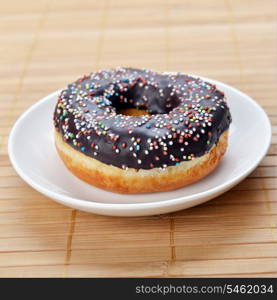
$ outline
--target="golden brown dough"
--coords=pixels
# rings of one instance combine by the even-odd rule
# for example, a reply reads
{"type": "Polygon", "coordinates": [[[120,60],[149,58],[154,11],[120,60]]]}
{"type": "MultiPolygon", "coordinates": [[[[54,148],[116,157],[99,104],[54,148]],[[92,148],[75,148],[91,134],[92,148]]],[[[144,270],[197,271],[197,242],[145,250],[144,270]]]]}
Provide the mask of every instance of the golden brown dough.
{"type": "Polygon", "coordinates": [[[105,164],[93,158],[86,156],[64,142],[59,132],[55,131],[55,139],[56,147],[60,156],[69,170],[79,178],[90,184],[113,192],[124,193],[139,193],[158,192],[172,190],[182,187],[197,181],[206,176],[215,169],[227,149],[228,139],[228,129],[221,136],[217,144],[214,145],[207,154],[189,161],[185,161],[176,166],[170,166],[163,170],[156,168],[147,170],[143,169],[137,170],[130,168],[126,170],[110,165],[105,164]]]}

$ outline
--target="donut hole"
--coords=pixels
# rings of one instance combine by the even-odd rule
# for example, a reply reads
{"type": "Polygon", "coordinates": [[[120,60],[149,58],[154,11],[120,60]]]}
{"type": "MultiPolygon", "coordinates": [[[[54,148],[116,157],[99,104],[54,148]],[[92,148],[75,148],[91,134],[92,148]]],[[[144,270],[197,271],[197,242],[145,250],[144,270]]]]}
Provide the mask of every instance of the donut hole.
{"type": "Polygon", "coordinates": [[[124,103],[120,102],[120,96],[112,98],[112,105],[115,109],[117,114],[120,114],[128,116],[137,116],[150,115],[163,114],[167,114],[180,105],[181,99],[176,95],[171,95],[168,91],[166,96],[161,97],[160,95],[157,95],[156,90],[151,95],[147,95],[146,100],[147,98],[147,103],[142,103],[141,100],[146,95],[133,93],[130,97],[124,95],[126,100],[124,103]]]}
{"type": "Polygon", "coordinates": [[[131,83],[125,81],[124,84],[120,83],[120,86],[115,88],[117,92],[109,98],[111,104],[115,109],[117,114],[120,114],[128,116],[140,116],[147,115],[166,114],[170,113],[173,109],[179,106],[182,100],[177,92],[173,87],[173,85],[169,85],[165,80],[159,83],[151,84],[144,78],[139,77],[131,83]],[[124,85],[124,88],[121,86],[124,85]]]}
{"type": "Polygon", "coordinates": [[[136,116],[149,115],[151,114],[144,109],[130,108],[122,108],[117,110],[117,113],[120,114],[128,116],[136,116]]]}

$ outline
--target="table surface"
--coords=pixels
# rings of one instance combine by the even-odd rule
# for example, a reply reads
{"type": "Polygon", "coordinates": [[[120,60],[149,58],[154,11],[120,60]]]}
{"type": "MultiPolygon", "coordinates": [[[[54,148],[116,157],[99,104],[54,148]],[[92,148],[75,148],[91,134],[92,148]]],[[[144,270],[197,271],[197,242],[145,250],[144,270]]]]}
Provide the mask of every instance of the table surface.
{"type": "Polygon", "coordinates": [[[277,140],[276,81],[277,77],[276,58],[276,2],[272,0],[232,0],[203,0],[107,1],[64,0],[60,1],[11,0],[3,2],[0,9],[0,72],[1,76],[0,91],[0,276],[21,277],[39,276],[68,277],[78,276],[97,277],[140,276],[151,277],[243,276],[264,277],[277,275],[277,140]],[[215,199],[194,208],[160,216],[128,218],[99,216],[64,207],[35,191],[16,174],[9,161],[7,153],[7,140],[12,125],[22,112],[42,97],[74,80],[83,74],[105,67],[131,66],[192,73],[220,80],[236,87],[252,96],[267,112],[271,119],[273,131],[272,144],[267,155],[256,170],[246,179],[230,191],[215,199]]]}

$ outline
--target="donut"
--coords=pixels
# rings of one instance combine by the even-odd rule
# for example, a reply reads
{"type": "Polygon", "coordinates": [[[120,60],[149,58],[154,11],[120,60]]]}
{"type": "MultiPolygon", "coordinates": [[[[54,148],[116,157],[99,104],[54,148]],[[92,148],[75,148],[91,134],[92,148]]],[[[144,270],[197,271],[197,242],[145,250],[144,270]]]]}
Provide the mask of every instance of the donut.
{"type": "Polygon", "coordinates": [[[54,112],[55,144],[58,152],[66,167],[75,175],[82,180],[92,185],[107,190],[120,193],[143,193],[167,191],[179,188],[195,182],[206,176],[216,168],[225,152],[228,144],[228,131],[231,120],[231,116],[224,93],[217,89],[215,85],[204,81],[199,78],[178,72],[170,73],[144,69],[124,68],[118,68],[107,70],[101,70],[84,76],[68,86],[60,94],[54,112]]]}

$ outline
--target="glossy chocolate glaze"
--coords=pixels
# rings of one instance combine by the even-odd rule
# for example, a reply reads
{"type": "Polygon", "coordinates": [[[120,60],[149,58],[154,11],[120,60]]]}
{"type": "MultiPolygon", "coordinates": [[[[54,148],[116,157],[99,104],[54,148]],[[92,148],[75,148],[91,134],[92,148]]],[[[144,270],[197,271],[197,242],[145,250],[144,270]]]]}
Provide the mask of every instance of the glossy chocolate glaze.
{"type": "Polygon", "coordinates": [[[130,168],[140,169],[163,168],[176,165],[183,161],[187,161],[205,155],[217,141],[223,132],[228,129],[231,121],[231,115],[225,100],[224,94],[213,85],[200,79],[179,73],[160,73],[148,70],[125,68],[97,71],[70,84],[61,92],[54,113],[54,125],[66,143],[85,154],[104,163],[125,169],[130,168]],[[128,116],[117,113],[122,108],[134,108],[147,110],[150,115],[136,116],[128,116]]]}

